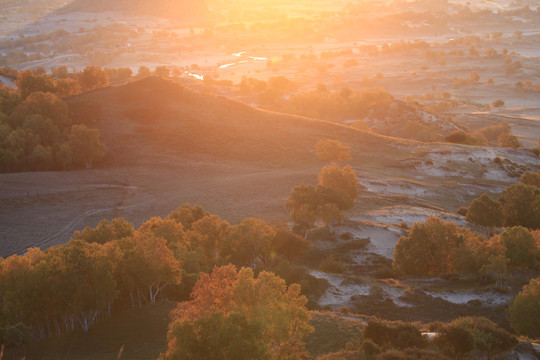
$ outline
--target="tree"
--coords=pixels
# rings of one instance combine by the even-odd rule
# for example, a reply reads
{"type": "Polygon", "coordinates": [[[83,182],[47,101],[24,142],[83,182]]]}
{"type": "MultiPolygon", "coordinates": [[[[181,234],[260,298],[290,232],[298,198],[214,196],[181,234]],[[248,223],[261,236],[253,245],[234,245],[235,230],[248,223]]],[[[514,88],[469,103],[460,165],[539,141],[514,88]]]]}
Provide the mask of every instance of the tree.
{"type": "Polygon", "coordinates": [[[330,232],[332,232],[332,227],[337,224],[340,224],[344,219],[344,214],[336,204],[330,203],[326,203],[317,207],[317,214],[319,218],[325,225],[329,227],[330,232]]]}
{"type": "Polygon", "coordinates": [[[504,133],[498,136],[498,144],[500,147],[513,148],[519,148],[521,145],[517,137],[508,133],[504,133]]]}
{"type": "Polygon", "coordinates": [[[96,66],[86,66],[84,70],[79,73],[79,81],[84,91],[89,91],[109,86],[109,77],[107,72],[96,66]]]}
{"type": "Polygon", "coordinates": [[[28,116],[39,115],[44,119],[51,119],[53,124],[63,131],[71,126],[71,120],[69,117],[68,108],[67,104],[55,95],[51,93],[35,92],[30,95],[21,103],[17,107],[10,116],[8,121],[13,128],[19,127],[23,125],[28,116]]]}
{"type": "Polygon", "coordinates": [[[473,200],[470,205],[467,212],[466,219],[468,222],[482,226],[488,229],[495,227],[499,227],[503,225],[504,221],[501,204],[492,199],[488,194],[484,193],[478,198],[473,200]]]}
{"type": "Polygon", "coordinates": [[[350,153],[349,147],[343,145],[337,140],[326,139],[318,141],[316,145],[316,149],[317,155],[321,161],[326,162],[334,162],[349,161],[352,159],[350,153]]]}
{"type": "Polygon", "coordinates": [[[203,249],[207,259],[207,263],[211,264],[217,260],[220,248],[231,230],[230,224],[216,215],[206,215],[191,224],[192,230],[200,235],[198,246],[199,246],[203,249]]]}
{"type": "Polygon", "coordinates": [[[104,156],[103,152],[106,146],[100,142],[100,135],[99,130],[89,128],[84,125],[73,125],[69,137],[69,144],[73,153],[73,160],[75,164],[81,167],[85,165],[88,169],[92,167],[92,162],[100,159],[104,156]]]}
{"type": "Polygon", "coordinates": [[[492,106],[495,107],[501,107],[505,105],[505,103],[502,99],[499,99],[492,101],[492,106]]]}
{"type": "Polygon", "coordinates": [[[63,170],[66,170],[71,169],[73,157],[73,152],[69,144],[67,143],[62,143],[56,152],[56,158],[57,162],[61,164],[63,170]]]}
{"type": "Polygon", "coordinates": [[[455,223],[445,222],[435,217],[429,217],[422,223],[415,223],[407,236],[400,238],[395,248],[393,266],[395,270],[400,271],[406,274],[419,275],[431,275],[449,272],[453,270],[452,256],[451,255],[456,249],[464,244],[466,230],[458,227],[455,223]]]}
{"type": "MultiPolygon", "coordinates": [[[[211,274],[202,274],[192,293],[192,301],[180,303],[172,315],[173,319],[168,335],[169,345],[166,353],[162,355],[162,359],[175,359],[174,355],[181,351],[179,346],[182,342],[172,330],[188,326],[192,322],[210,317],[220,317],[220,312],[225,320],[233,314],[244,314],[247,323],[237,324],[232,332],[240,332],[250,324],[259,324],[263,327],[261,332],[255,331],[256,338],[248,337],[251,342],[255,341],[261,343],[264,348],[264,352],[270,359],[276,359],[280,349],[302,340],[304,336],[313,329],[308,325],[309,314],[305,306],[307,299],[300,294],[300,288],[296,283],[287,287],[284,280],[271,273],[263,271],[256,278],[251,268],[242,268],[238,271],[232,264],[221,267],[215,267],[211,274]]],[[[210,343],[207,351],[214,353],[221,353],[228,344],[216,343],[210,343]]]]}
{"type": "Polygon", "coordinates": [[[516,338],[506,331],[500,328],[494,323],[486,318],[480,317],[460,317],[447,324],[441,329],[439,337],[436,338],[435,343],[444,352],[449,355],[459,358],[463,358],[466,353],[475,352],[483,356],[487,356],[488,359],[495,355],[509,351],[517,344],[516,338]]]}
{"type": "Polygon", "coordinates": [[[62,78],[54,81],[54,92],[57,96],[61,97],[65,97],[80,94],[81,92],[81,85],[79,81],[75,79],[71,78],[62,78]]]}
{"type": "Polygon", "coordinates": [[[316,209],[319,204],[318,194],[315,186],[311,185],[302,184],[293,187],[286,203],[286,207],[289,211],[293,220],[305,233],[305,239],[307,236],[307,231],[312,228],[313,228],[317,219],[316,209]]]}
{"type": "Polygon", "coordinates": [[[533,186],[540,188],[540,171],[536,171],[538,172],[529,172],[524,174],[520,179],[520,183],[524,185],[533,186]]]}
{"type": "Polygon", "coordinates": [[[185,230],[189,230],[192,229],[192,224],[202,218],[207,214],[202,207],[198,205],[192,206],[186,203],[181,206],[170,213],[165,219],[171,219],[182,224],[185,230]]]}
{"type": "Polygon", "coordinates": [[[540,278],[535,278],[530,281],[528,285],[525,285],[520,293],[511,300],[508,310],[508,317],[512,328],[520,335],[526,335],[532,338],[540,338],[540,278]]]}
{"type": "Polygon", "coordinates": [[[226,316],[219,311],[194,320],[179,321],[173,323],[168,333],[167,337],[170,342],[174,342],[174,347],[169,346],[169,351],[159,358],[163,360],[171,359],[178,360],[201,360],[212,359],[237,360],[267,359],[268,355],[264,346],[261,341],[263,328],[261,323],[256,321],[248,321],[245,315],[237,313],[231,313],[226,316]]]}
{"type": "Polygon", "coordinates": [[[272,242],[272,249],[279,255],[288,260],[294,260],[307,252],[312,245],[305,239],[294,234],[283,227],[278,227],[275,231],[274,239],[273,237],[272,242]]]}
{"type": "Polygon", "coordinates": [[[513,184],[505,189],[498,200],[501,204],[506,226],[523,226],[532,229],[536,229],[540,228],[540,189],[536,187],[520,184],[513,184]]]}
{"type": "Polygon", "coordinates": [[[165,239],[168,247],[174,250],[178,248],[183,241],[185,234],[183,226],[181,223],[178,223],[171,219],[163,219],[159,217],[153,217],[146,221],[139,227],[138,232],[152,234],[153,236],[165,239]]]}
{"type": "Polygon", "coordinates": [[[144,66],[140,66],[138,70],[137,78],[144,78],[150,76],[151,76],[151,72],[148,67],[144,66]]]}
{"type": "Polygon", "coordinates": [[[165,66],[157,66],[154,71],[156,75],[157,76],[158,76],[165,79],[169,78],[170,74],[170,70],[165,66]]]}
{"type": "Polygon", "coordinates": [[[47,74],[37,74],[31,70],[23,70],[25,71],[20,71],[15,82],[21,93],[22,99],[26,99],[29,95],[35,92],[52,93],[54,90],[54,86],[53,81],[51,76],[47,74]]]}
{"type": "Polygon", "coordinates": [[[504,232],[499,235],[499,241],[505,246],[506,250],[505,255],[508,260],[509,265],[515,268],[525,267],[526,268],[533,268],[535,260],[535,253],[537,249],[536,242],[532,234],[526,229],[520,226],[516,226],[511,228],[506,228],[504,232]]]}
{"type": "Polygon", "coordinates": [[[358,195],[359,182],[354,171],[350,165],[347,165],[342,169],[336,165],[324,166],[318,176],[320,186],[334,188],[343,191],[353,199],[357,199],[358,195]]]}
{"type": "Polygon", "coordinates": [[[114,240],[117,240],[134,235],[135,230],[132,223],[127,222],[124,218],[114,218],[110,222],[104,219],[100,221],[98,225],[94,228],[88,226],[83,229],[83,231],[75,231],[73,237],[74,239],[78,239],[90,243],[95,243],[104,244],[114,240]]]}
{"type": "Polygon", "coordinates": [[[226,258],[231,260],[236,264],[240,264],[255,269],[259,260],[263,268],[267,268],[273,259],[272,248],[272,240],[275,235],[275,230],[263,220],[254,218],[245,218],[236,226],[232,229],[227,241],[226,245],[221,247],[221,253],[226,258]]]}

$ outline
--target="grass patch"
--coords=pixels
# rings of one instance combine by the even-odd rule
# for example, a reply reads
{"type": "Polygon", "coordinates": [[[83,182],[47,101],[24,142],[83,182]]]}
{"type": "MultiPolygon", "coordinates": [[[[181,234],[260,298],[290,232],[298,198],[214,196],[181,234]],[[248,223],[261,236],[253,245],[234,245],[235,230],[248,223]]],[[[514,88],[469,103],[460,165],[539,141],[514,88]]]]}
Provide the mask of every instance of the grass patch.
{"type": "MultiPolygon", "coordinates": [[[[176,302],[164,301],[159,303],[145,305],[140,308],[124,311],[100,322],[87,333],[76,333],[43,340],[27,346],[26,358],[30,359],[83,360],[116,360],[120,349],[124,347],[122,359],[144,360],[157,358],[161,352],[165,351],[167,347],[166,335],[169,322],[169,313],[176,306],[176,302]]],[[[10,358],[10,354],[6,354],[6,358],[10,358]]]]}
{"type": "Polygon", "coordinates": [[[354,339],[361,337],[363,326],[363,321],[354,319],[348,319],[334,313],[320,312],[311,312],[312,318],[309,323],[315,330],[305,338],[306,348],[312,356],[317,356],[337,351],[345,347],[348,342],[354,339]]]}

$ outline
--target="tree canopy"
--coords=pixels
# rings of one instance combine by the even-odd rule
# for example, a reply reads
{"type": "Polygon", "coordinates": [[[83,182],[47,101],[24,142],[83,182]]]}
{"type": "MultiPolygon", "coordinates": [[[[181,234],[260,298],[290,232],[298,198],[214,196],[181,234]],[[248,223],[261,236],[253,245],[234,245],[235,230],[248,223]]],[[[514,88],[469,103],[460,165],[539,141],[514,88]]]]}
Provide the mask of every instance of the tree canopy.
{"type": "Polygon", "coordinates": [[[508,310],[508,317],[512,328],[520,335],[526,335],[532,338],[540,338],[540,278],[535,278],[530,281],[528,285],[525,285],[518,295],[511,300],[508,310]]]}
{"type": "Polygon", "coordinates": [[[237,269],[232,265],[215,267],[211,274],[203,274],[193,289],[191,301],[179,304],[173,315],[173,319],[168,332],[169,347],[161,359],[196,359],[200,357],[185,357],[185,354],[196,354],[201,345],[205,343],[205,337],[209,327],[213,329],[215,338],[220,339],[227,338],[226,324],[234,321],[241,325],[234,330],[242,332],[252,328],[252,332],[244,344],[218,341],[206,344],[208,353],[224,354],[229,357],[232,352],[242,350],[258,353],[263,352],[264,358],[277,359],[279,349],[300,340],[313,329],[308,324],[309,314],[305,306],[307,299],[300,294],[300,287],[294,284],[287,287],[284,280],[271,273],[263,271],[256,276],[250,268],[237,269]],[[197,324],[201,332],[198,339],[182,338],[186,333],[185,329],[193,328],[197,324]]]}
{"type": "Polygon", "coordinates": [[[352,159],[349,148],[350,147],[342,145],[338,140],[324,139],[326,140],[321,140],[316,143],[316,149],[317,155],[321,161],[326,162],[344,162],[349,161],[352,159]]]}

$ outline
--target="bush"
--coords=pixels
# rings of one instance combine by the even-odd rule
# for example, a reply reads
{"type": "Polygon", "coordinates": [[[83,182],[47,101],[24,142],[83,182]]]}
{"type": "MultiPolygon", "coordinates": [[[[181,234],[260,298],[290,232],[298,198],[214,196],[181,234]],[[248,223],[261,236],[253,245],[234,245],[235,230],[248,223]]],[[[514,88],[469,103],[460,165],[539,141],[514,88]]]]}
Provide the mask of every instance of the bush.
{"type": "Polygon", "coordinates": [[[328,273],[343,273],[344,269],[342,264],[340,260],[335,257],[334,255],[330,255],[323,260],[319,266],[319,270],[328,273]]]}
{"type": "Polygon", "coordinates": [[[532,338],[540,338],[540,324],[538,320],[540,317],[540,278],[536,278],[531,280],[528,285],[525,285],[521,292],[511,301],[508,310],[508,317],[512,328],[520,335],[526,335],[532,338]]]}
{"type": "Polygon", "coordinates": [[[491,105],[496,108],[501,107],[505,105],[505,102],[501,99],[496,99],[498,100],[494,100],[491,105]]]}
{"type": "Polygon", "coordinates": [[[516,136],[506,133],[502,133],[498,138],[498,144],[500,147],[513,148],[517,148],[521,146],[520,142],[519,141],[516,136]]]}

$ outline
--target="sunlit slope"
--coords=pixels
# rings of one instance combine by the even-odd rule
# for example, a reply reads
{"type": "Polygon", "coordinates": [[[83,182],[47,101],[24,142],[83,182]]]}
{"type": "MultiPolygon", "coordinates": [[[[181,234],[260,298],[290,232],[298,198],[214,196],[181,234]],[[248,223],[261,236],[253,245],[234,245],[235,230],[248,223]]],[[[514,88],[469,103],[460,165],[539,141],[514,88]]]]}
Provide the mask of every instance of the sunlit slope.
{"type": "Polygon", "coordinates": [[[178,84],[158,78],[148,78],[122,86],[111,87],[68,99],[72,117],[75,122],[82,122],[101,130],[102,138],[109,150],[108,159],[128,163],[140,161],[150,156],[158,159],[166,155],[178,155],[191,158],[198,157],[235,161],[261,162],[268,165],[293,164],[317,161],[314,149],[317,141],[327,138],[337,139],[350,146],[353,157],[374,160],[373,157],[394,159],[397,147],[402,141],[365,132],[337,124],[260,110],[227,98],[197,92],[178,84]]]}
{"type": "Polygon", "coordinates": [[[209,13],[207,5],[204,0],[197,0],[193,1],[187,0],[117,0],[113,1],[107,0],[75,0],[58,11],[61,13],[78,12],[93,12],[97,13],[109,11],[120,12],[127,15],[148,16],[156,16],[174,19],[191,20],[199,20],[206,17],[209,13]]]}

